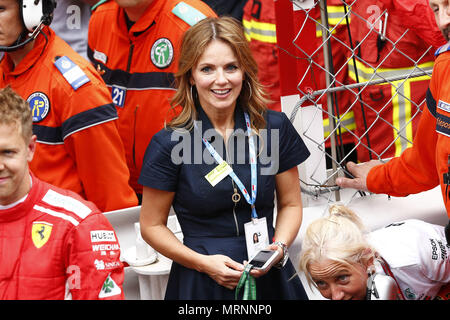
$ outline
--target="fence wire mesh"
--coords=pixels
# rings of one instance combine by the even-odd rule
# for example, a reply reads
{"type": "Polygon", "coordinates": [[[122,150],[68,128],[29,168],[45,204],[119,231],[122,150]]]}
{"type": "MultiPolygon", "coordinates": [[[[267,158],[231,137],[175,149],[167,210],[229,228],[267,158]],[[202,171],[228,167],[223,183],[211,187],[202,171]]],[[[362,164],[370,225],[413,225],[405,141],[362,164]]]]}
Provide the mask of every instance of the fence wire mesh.
{"type": "Polygon", "coordinates": [[[297,10],[303,11],[305,19],[297,33],[293,35],[292,42],[300,53],[297,58],[308,61],[307,71],[300,75],[297,87],[300,99],[290,115],[291,121],[298,117],[303,107],[310,106],[314,108],[311,124],[303,127],[302,137],[313,144],[326,160],[327,175],[318,175],[320,163],[317,163],[317,170],[310,171],[307,181],[302,181],[302,191],[329,198],[332,191],[338,190],[334,182],[338,175],[349,175],[345,168],[348,161],[363,162],[372,159],[386,160],[399,155],[412,144],[414,134],[425,103],[426,93],[432,70],[434,49],[417,36],[414,31],[402,26],[402,22],[400,18],[383,7],[378,5],[379,1],[363,0],[316,0],[311,8],[302,8],[301,1],[292,1],[297,10]],[[314,48],[305,46],[306,26],[311,22],[315,24],[316,31],[314,48]],[[323,136],[312,133],[315,117],[322,119],[324,129],[323,136]]]}

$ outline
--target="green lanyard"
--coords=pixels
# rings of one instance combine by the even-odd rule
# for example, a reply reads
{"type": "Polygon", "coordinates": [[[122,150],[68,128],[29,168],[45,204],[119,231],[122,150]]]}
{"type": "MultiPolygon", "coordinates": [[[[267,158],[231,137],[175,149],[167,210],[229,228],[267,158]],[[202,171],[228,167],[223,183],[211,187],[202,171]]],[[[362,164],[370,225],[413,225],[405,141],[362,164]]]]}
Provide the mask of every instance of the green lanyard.
{"type": "Polygon", "coordinates": [[[240,279],[236,288],[235,295],[235,300],[238,300],[239,292],[241,290],[242,286],[244,286],[244,290],[242,300],[256,300],[256,285],[255,278],[250,275],[250,271],[253,266],[251,264],[247,264],[240,279]]]}

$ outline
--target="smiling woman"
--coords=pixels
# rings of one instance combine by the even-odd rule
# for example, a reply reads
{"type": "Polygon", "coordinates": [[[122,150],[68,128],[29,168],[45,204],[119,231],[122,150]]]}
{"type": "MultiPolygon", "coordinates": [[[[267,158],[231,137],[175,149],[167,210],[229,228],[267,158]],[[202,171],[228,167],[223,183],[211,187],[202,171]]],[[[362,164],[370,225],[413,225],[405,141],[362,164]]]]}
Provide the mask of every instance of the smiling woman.
{"type": "Polygon", "coordinates": [[[277,250],[279,254],[275,262],[281,269],[251,270],[250,275],[256,278],[256,299],[307,299],[306,294],[298,277],[294,276],[295,270],[288,258],[287,249],[297,234],[302,220],[302,204],[297,166],[309,156],[307,148],[285,114],[267,110],[265,94],[257,78],[257,66],[253,58],[239,21],[229,18],[206,18],[190,28],[184,35],[181,47],[178,72],[176,76],[177,91],[172,101],[173,107],[182,109],[179,115],[153,137],[147,149],[139,181],[144,187],[140,221],[143,238],[159,252],[173,260],[166,293],[166,299],[235,299],[234,291],[244,271],[244,265],[261,249],[277,250]],[[182,244],[165,225],[171,204],[178,218],[184,238],[182,244]],[[271,151],[271,158],[276,159],[275,170],[267,170],[269,165],[262,156],[262,148],[271,151]],[[274,222],[274,198],[275,190],[277,195],[277,218],[274,222]],[[179,138],[183,139],[182,150],[178,148],[179,138]],[[258,233],[258,242],[253,241],[254,233],[258,233]],[[180,157],[172,158],[175,149],[180,157]],[[239,156],[242,161],[235,161],[239,156]]]}
{"type": "Polygon", "coordinates": [[[229,101],[233,98],[245,103],[251,119],[252,119],[251,127],[257,131],[265,126],[265,107],[269,101],[265,92],[257,77],[258,68],[245,37],[241,37],[242,32],[242,25],[231,18],[225,18],[223,23],[202,23],[197,27],[198,33],[191,33],[189,37],[184,37],[183,40],[178,72],[176,78],[178,89],[172,100],[172,107],[183,106],[180,114],[167,125],[172,128],[182,127],[189,129],[193,127],[193,122],[197,117],[197,109],[195,104],[197,97],[202,99],[207,97],[198,95],[199,87],[194,78],[194,74],[199,75],[202,68],[202,78],[210,81],[213,77],[219,82],[209,89],[221,90],[226,89],[232,89],[232,97],[228,98],[228,91],[216,92],[216,98],[222,97],[229,101]],[[201,63],[206,65],[200,67],[201,63]]]}
{"type": "Polygon", "coordinates": [[[222,41],[218,40],[213,40],[208,46],[196,65],[192,71],[191,85],[195,86],[203,109],[213,123],[214,127],[217,129],[225,136],[225,129],[234,129],[233,115],[237,100],[241,92],[244,75],[239,63],[229,45],[222,41]]]}

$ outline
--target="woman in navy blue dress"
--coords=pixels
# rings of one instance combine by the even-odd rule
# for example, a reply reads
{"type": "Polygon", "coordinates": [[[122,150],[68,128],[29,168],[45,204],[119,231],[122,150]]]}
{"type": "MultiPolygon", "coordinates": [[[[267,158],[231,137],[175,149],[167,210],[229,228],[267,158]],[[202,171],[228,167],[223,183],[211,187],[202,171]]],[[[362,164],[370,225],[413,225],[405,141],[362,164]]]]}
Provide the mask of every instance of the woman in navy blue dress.
{"type": "MultiPolygon", "coordinates": [[[[153,137],[147,149],[139,182],[144,186],[140,223],[142,236],[153,248],[173,261],[166,292],[166,299],[235,299],[235,290],[249,256],[245,232],[251,221],[259,223],[264,220],[267,244],[270,249],[279,251],[278,265],[266,271],[251,270],[250,274],[256,279],[257,299],[308,299],[297,275],[288,281],[296,272],[287,255],[287,248],[297,236],[302,218],[302,206],[297,165],[306,160],[309,153],[304,143],[284,113],[267,110],[265,94],[257,79],[257,68],[239,22],[231,18],[206,18],[190,28],[185,34],[181,47],[178,72],[176,78],[178,89],[171,103],[179,111],[177,116],[153,137]],[[171,205],[176,212],[184,237],[182,244],[166,226],[171,205]],[[276,222],[274,218],[275,193],[277,202],[276,222]]],[[[253,244],[253,232],[247,240],[253,244]]]]}

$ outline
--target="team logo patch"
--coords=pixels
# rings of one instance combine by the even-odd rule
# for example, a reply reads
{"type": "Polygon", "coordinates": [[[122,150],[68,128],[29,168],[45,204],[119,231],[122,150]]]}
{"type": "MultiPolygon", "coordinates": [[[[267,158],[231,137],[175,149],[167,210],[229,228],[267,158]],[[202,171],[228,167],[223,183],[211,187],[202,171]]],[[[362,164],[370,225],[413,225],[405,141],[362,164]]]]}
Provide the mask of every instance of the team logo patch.
{"type": "Polygon", "coordinates": [[[114,231],[110,230],[95,230],[90,232],[91,240],[92,244],[94,242],[116,242],[116,238],[114,234],[114,231]]]}
{"type": "Polygon", "coordinates": [[[407,288],[404,290],[406,298],[410,300],[412,300],[416,299],[416,294],[409,288],[407,288]]]}
{"type": "Polygon", "coordinates": [[[33,92],[27,99],[27,103],[28,101],[32,114],[32,118],[33,122],[37,122],[41,121],[47,116],[50,109],[50,103],[48,98],[44,93],[40,92],[33,92]]]}
{"type": "Polygon", "coordinates": [[[121,290],[120,288],[114,281],[109,274],[102,286],[101,290],[98,297],[100,298],[104,298],[121,294],[121,290]]]}
{"type": "Polygon", "coordinates": [[[52,229],[52,224],[45,222],[33,222],[32,229],[31,234],[32,232],[32,240],[35,247],[39,249],[40,248],[46,244],[50,237],[52,229]]]}
{"type": "Polygon", "coordinates": [[[173,46],[169,39],[165,38],[160,38],[152,45],[150,56],[151,56],[151,60],[156,67],[160,68],[164,68],[168,67],[171,63],[173,59],[173,52],[174,54],[173,46]]]}

